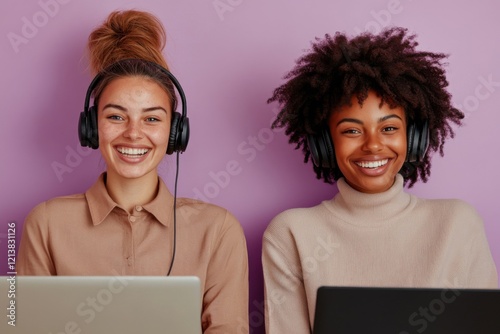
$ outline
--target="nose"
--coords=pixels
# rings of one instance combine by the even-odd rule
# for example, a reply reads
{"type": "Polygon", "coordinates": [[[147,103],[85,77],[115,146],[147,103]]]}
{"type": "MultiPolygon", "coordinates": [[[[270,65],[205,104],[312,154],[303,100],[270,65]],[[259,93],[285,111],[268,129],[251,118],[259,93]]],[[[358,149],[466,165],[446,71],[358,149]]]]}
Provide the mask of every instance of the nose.
{"type": "Polygon", "coordinates": [[[378,133],[365,133],[365,138],[362,149],[366,152],[374,153],[379,151],[382,150],[383,145],[381,135],[378,133]]]}
{"type": "Polygon", "coordinates": [[[123,135],[127,138],[134,140],[141,139],[143,135],[141,122],[137,120],[129,120],[129,121],[123,135]]]}

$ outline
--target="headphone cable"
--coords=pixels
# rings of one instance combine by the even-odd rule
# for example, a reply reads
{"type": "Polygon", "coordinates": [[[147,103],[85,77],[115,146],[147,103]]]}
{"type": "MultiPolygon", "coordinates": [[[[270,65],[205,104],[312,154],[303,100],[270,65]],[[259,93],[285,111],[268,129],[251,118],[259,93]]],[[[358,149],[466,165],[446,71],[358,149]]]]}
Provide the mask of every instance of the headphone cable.
{"type": "Polygon", "coordinates": [[[179,167],[179,157],[180,153],[178,150],[176,153],[176,171],[174,189],[173,216],[174,220],[173,233],[173,245],[172,258],[169,269],[167,275],[168,276],[170,275],[173,265],[175,257],[176,251],[176,210],[177,188],[178,179],[179,167]]]}

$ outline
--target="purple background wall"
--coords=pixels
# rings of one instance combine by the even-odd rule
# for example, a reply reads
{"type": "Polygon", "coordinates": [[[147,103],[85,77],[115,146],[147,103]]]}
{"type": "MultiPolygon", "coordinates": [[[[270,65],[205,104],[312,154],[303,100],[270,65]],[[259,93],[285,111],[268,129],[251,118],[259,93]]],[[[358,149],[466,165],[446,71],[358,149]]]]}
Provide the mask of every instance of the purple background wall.
{"type": "MultiPolygon", "coordinates": [[[[157,15],[165,25],[167,32],[166,59],[181,82],[187,95],[192,134],[189,149],[181,157],[179,192],[181,196],[201,198],[228,208],[238,217],[245,230],[249,249],[251,290],[251,333],[263,333],[262,299],[261,236],[270,219],[282,210],[292,207],[312,205],[335,194],[336,188],[316,180],[311,167],[302,163],[302,156],[290,146],[282,132],[269,130],[277,106],[265,104],[268,98],[313,39],[339,30],[354,34],[366,29],[376,32],[388,25],[403,25],[418,34],[421,48],[450,54],[448,72],[453,101],[467,113],[464,126],[456,131],[457,137],[446,144],[444,158],[435,155],[430,182],[416,186],[410,191],[420,196],[433,198],[452,197],[464,199],[474,205],[483,217],[495,261],[500,268],[499,181],[497,169],[499,164],[500,80],[499,5],[492,0],[479,2],[388,0],[365,1],[297,0],[231,0],[137,1],[5,0],[0,16],[1,86],[2,115],[0,138],[2,145],[0,208],[0,274],[7,271],[7,223],[16,221],[18,241],[25,216],[34,205],[51,197],[86,191],[104,167],[100,154],[79,148],[76,127],[90,77],[85,56],[85,43],[89,32],[113,10],[135,8],[149,11],[157,15]],[[229,163],[236,161],[240,168],[228,178],[220,178],[229,163]],[[55,173],[54,166],[64,169],[64,173],[55,173]]],[[[168,156],[160,167],[160,173],[169,185],[173,185],[175,161],[168,156]]]]}

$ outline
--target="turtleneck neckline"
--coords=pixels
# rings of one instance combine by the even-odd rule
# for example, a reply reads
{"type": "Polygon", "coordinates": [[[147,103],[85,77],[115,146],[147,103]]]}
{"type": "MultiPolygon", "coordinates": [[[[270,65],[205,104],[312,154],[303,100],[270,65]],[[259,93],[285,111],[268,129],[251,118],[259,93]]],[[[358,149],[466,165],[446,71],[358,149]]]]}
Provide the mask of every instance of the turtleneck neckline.
{"type": "Polygon", "coordinates": [[[332,200],[324,202],[330,211],[349,224],[360,226],[372,227],[390,224],[391,220],[410,208],[412,205],[412,196],[404,192],[404,178],[398,173],[394,183],[387,191],[381,193],[371,194],[359,192],[348,185],[344,178],[340,178],[337,182],[339,192],[332,200]]]}

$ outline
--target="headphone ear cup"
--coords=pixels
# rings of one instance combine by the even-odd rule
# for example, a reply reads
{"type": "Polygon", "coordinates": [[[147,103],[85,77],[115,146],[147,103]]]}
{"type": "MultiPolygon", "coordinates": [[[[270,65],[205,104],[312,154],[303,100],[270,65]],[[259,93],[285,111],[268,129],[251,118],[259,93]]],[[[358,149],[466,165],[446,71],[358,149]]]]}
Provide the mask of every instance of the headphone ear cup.
{"type": "Polygon", "coordinates": [[[429,128],[428,123],[426,120],[423,124],[421,133],[420,140],[418,147],[418,161],[422,161],[425,156],[426,153],[429,145],[429,128]]]}
{"type": "Polygon", "coordinates": [[[429,131],[428,122],[424,121],[420,126],[413,123],[408,126],[407,134],[408,148],[407,158],[406,162],[421,162],[426,154],[428,148],[429,138],[429,131]]]}
{"type": "Polygon", "coordinates": [[[318,143],[319,141],[318,137],[311,134],[307,134],[307,140],[312,160],[314,165],[318,167],[320,167],[321,163],[320,153],[319,148],[318,149],[319,145],[318,143]]]}
{"type": "Polygon", "coordinates": [[[169,140],[166,153],[167,154],[169,155],[176,151],[176,144],[178,131],[179,121],[181,117],[179,113],[177,112],[173,112],[171,122],[169,140]]]}
{"type": "Polygon", "coordinates": [[[98,129],[97,112],[97,108],[93,105],[89,110],[89,127],[88,132],[89,130],[89,135],[90,147],[93,149],[97,149],[99,146],[98,129]]]}
{"type": "Polygon", "coordinates": [[[185,117],[181,116],[179,122],[177,137],[177,143],[176,148],[175,150],[181,153],[185,151],[187,147],[189,141],[190,131],[189,125],[189,121],[188,117],[185,117]]]}
{"type": "Polygon", "coordinates": [[[335,159],[335,155],[334,148],[330,133],[328,128],[322,132],[323,137],[323,141],[321,142],[325,143],[321,146],[320,146],[323,150],[323,162],[322,164],[324,168],[327,168],[332,169],[336,167],[335,159]]]}
{"type": "Polygon", "coordinates": [[[87,132],[87,120],[86,113],[85,111],[80,113],[79,121],[78,126],[78,133],[80,145],[83,147],[89,147],[87,132]]]}
{"type": "Polygon", "coordinates": [[[333,144],[327,127],[321,131],[319,135],[308,135],[307,138],[308,143],[314,165],[321,168],[327,168],[331,169],[335,168],[335,156],[333,144]]]}
{"type": "Polygon", "coordinates": [[[93,105],[90,109],[82,112],[80,114],[78,129],[79,139],[81,146],[85,147],[89,147],[93,149],[97,149],[99,145],[98,139],[97,118],[97,110],[93,105]]]}
{"type": "Polygon", "coordinates": [[[409,162],[416,162],[417,160],[417,155],[418,151],[416,145],[418,145],[419,139],[416,137],[418,137],[418,133],[416,133],[415,125],[416,124],[412,123],[408,125],[407,130],[407,154],[406,161],[409,162]]]}
{"type": "Polygon", "coordinates": [[[177,112],[173,112],[171,123],[171,127],[170,132],[168,145],[166,154],[170,155],[177,151],[181,153],[186,150],[189,139],[189,119],[186,117],[182,117],[181,114],[177,112]]]}

